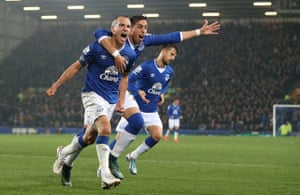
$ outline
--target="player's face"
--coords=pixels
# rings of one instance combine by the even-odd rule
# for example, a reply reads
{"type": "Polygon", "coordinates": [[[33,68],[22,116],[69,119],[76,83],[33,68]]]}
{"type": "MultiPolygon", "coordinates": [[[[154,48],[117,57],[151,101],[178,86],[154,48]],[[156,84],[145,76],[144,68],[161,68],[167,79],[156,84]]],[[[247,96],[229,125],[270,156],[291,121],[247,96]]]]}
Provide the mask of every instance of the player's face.
{"type": "Polygon", "coordinates": [[[163,57],[163,63],[166,64],[170,64],[171,62],[175,60],[177,53],[175,48],[170,48],[172,49],[165,49],[163,57]]]}
{"type": "Polygon", "coordinates": [[[130,32],[131,32],[131,23],[129,18],[125,17],[118,17],[117,20],[116,24],[112,27],[112,32],[116,38],[116,39],[120,44],[124,44],[126,41],[128,37],[130,32]]]}
{"type": "Polygon", "coordinates": [[[132,35],[132,40],[134,44],[139,44],[143,41],[144,37],[147,32],[148,26],[147,20],[141,20],[137,21],[135,25],[132,28],[131,37],[132,35]]]}

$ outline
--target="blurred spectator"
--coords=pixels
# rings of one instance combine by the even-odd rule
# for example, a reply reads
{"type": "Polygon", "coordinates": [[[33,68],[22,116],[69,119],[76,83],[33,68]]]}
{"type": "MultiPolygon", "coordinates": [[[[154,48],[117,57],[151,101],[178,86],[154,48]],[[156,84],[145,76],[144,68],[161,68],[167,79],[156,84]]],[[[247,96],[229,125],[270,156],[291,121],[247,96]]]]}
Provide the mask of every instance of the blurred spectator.
{"type": "MultiPolygon", "coordinates": [[[[239,132],[243,130],[258,131],[272,131],[272,104],[287,102],[284,98],[291,91],[290,87],[300,78],[299,64],[300,56],[299,38],[300,24],[296,23],[287,23],[273,22],[256,23],[252,22],[246,25],[231,23],[223,24],[221,32],[218,36],[210,37],[200,37],[195,40],[189,40],[179,44],[178,46],[181,53],[174,63],[175,76],[170,87],[174,90],[168,94],[171,99],[177,95],[181,100],[181,108],[185,115],[181,123],[182,128],[196,129],[201,128],[208,129],[225,129],[239,132]],[[198,51],[196,56],[194,51],[198,51]]],[[[53,78],[64,69],[60,64],[68,64],[80,54],[73,51],[79,51],[85,47],[85,43],[93,39],[93,31],[98,27],[91,25],[61,25],[42,26],[36,34],[22,44],[9,56],[0,63],[2,68],[0,75],[1,80],[0,84],[1,102],[0,106],[1,112],[1,120],[0,125],[5,126],[21,125],[35,127],[82,127],[82,109],[78,90],[78,86],[82,86],[85,74],[83,72],[71,82],[64,85],[64,89],[59,91],[56,98],[52,99],[46,97],[43,87],[51,84],[53,78]],[[91,35],[88,41],[86,35],[91,35]],[[50,36],[52,41],[48,41],[50,36]]],[[[160,34],[176,30],[180,24],[182,29],[189,29],[200,25],[189,20],[175,25],[171,22],[150,26],[150,32],[160,34]],[[161,28],[162,24],[166,28],[161,28]]],[[[151,59],[158,48],[154,47],[146,50],[138,60],[151,59]]],[[[165,113],[166,105],[159,109],[166,127],[167,117],[165,113]]],[[[292,128],[298,129],[300,125],[296,125],[292,128]]]]}

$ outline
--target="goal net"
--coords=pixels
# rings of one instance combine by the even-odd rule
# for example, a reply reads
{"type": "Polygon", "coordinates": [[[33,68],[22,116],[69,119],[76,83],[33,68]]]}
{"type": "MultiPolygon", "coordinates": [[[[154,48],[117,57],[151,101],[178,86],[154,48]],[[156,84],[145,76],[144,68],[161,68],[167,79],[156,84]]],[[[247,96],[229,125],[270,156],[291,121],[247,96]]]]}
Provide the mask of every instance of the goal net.
{"type": "Polygon", "coordinates": [[[285,124],[288,122],[289,122],[292,128],[292,131],[297,131],[300,121],[299,122],[300,116],[300,105],[280,104],[274,104],[273,107],[273,137],[280,135],[280,129],[281,125],[285,124]]]}

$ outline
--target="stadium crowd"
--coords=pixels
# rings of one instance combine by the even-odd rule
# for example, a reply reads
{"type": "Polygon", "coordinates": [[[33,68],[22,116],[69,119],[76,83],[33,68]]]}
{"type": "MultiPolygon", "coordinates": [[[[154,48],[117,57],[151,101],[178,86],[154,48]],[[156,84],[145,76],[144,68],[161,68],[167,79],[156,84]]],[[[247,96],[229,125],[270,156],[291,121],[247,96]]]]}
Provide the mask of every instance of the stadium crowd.
{"type": "MultiPolygon", "coordinates": [[[[187,129],[221,129],[238,131],[242,130],[259,131],[271,131],[272,104],[277,103],[284,103],[284,96],[289,93],[299,79],[298,67],[300,48],[300,23],[262,22],[252,22],[246,24],[224,23],[219,35],[207,37],[200,37],[178,44],[180,54],[173,64],[175,74],[169,90],[165,105],[160,108],[162,119],[167,123],[166,106],[175,97],[179,97],[183,114],[181,127],[187,129]]],[[[43,25],[35,34],[25,41],[5,59],[1,63],[0,84],[1,88],[0,107],[0,126],[53,127],[82,127],[82,118],[83,110],[81,105],[80,92],[84,79],[84,71],[63,86],[54,98],[49,98],[45,95],[45,91],[66,67],[76,58],[80,56],[78,52],[86,46],[93,39],[93,32],[98,26],[79,23],[77,24],[43,25]]],[[[150,23],[149,32],[157,34],[180,30],[185,30],[200,26],[202,21],[193,22],[189,21],[180,22],[150,23]]],[[[159,51],[159,47],[151,47],[140,58],[138,62],[154,57],[159,51]]],[[[113,121],[113,127],[119,119],[117,115],[113,121]]]]}

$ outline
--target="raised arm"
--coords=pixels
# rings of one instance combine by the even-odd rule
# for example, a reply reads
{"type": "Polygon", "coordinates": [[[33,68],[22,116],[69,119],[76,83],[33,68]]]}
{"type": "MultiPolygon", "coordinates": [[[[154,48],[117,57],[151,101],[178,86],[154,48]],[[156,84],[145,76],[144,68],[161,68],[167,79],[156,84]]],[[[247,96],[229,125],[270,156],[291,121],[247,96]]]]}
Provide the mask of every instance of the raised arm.
{"type": "Polygon", "coordinates": [[[187,31],[178,31],[165,34],[148,34],[144,39],[144,45],[148,46],[163,45],[161,44],[172,43],[176,43],[202,35],[214,35],[218,34],[218,31],[221,27],[221,25],[216,21],[210,24],[209,25],[207,20],[205,20],[203,26],[200,28],[187,31]]]}
{"type": "Polygon", "coordinates": [[[182,31],[182,40],[185,40],[196,37],[196,36],[205,35],[215,35],[219,33],[216,31],[220,30],[221,26],[219,22],[216,21],[210,24],[209,25],[207,20],[205,20],[203,26],[201,28],[193,30],[187,31],[182,31]]]}
{"type": "Polygon", "coordinates": [[[67,68],[61,75],[57,80],[56,82],[52,84],[52,85],[46,92],[49,97],[54,96],[58,88],[64,83],[69,80],[80,71],[82,67],[83,67],[79,61],[76,61],[67,68]]]}

